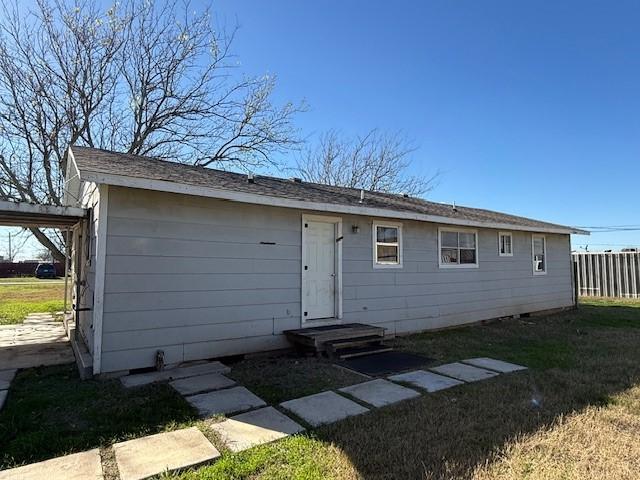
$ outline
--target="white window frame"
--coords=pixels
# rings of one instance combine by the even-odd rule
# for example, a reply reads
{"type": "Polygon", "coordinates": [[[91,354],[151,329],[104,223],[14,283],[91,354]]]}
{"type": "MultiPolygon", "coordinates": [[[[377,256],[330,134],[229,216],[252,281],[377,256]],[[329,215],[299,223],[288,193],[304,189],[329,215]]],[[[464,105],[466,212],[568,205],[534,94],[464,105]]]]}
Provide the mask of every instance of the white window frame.
{"type": "Polygon", "coordinates": [[[373,222],[372,227],[373,268],[377,269],[394,268],[403,268],[402,224],[400,223],[378,222],[373,222]],[[397,244],[398,250],[398,263],[378,262],[377,255],[377,245],[396,246],[397,244]],[[396,228],[398,231],[398,239],[397,243],[393,243],[377,242],[377,227],[396,228]]]}
{"type": "Polygon", "coordinates": [[[513,257],[513,236],[512,232],[498,232],[498,250],[499,256],[504,257],[513,257]],[[506,236],[510,237],[510,243],[511,251],[508,253],[502,253],[501,248],[501,237],[506,236]]]}
{"type": "Polygon", "coordinates": [[[546,275],[548,268],[548,254],[546,244],[546,236],[542,234],[532,234],[531,241],[531,258],[533,275],[537,276],[540,275],[546,275]],[[540,271],[536,271],[535,259],[534,240],[537,238],[542,238],[543,242],[544,260],[544,270],[540,271]]]}
{"type": "Polygon", "coordinates": [[[479,268],[479,235],[477,229],[473,229],[458,227],[439,227],[438,230],[438,252],[437,250],[439,268],[444,269],[458,269],[479,268]],[[475,263],[471,264],[470,263],[460,264],[442,263],[442,232],[471,233],[475,234],[475,263]]]}

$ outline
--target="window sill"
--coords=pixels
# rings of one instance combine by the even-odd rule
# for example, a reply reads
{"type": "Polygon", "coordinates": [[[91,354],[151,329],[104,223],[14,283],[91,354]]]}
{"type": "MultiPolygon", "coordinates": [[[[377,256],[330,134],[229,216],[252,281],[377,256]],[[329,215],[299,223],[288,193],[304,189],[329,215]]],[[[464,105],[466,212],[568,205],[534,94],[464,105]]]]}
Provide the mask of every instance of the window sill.
{"type": "Polygon", "coordinates": [[[384,264],[374,263],[373,266],[374,269],[399,269],[403,268],[403,264],[384,264]]]}
{"type": "Polygon", "coordinates": [[[479,264],[439,264],[439,268],[442,269],[470,269],[479,268],[479,264]]]}

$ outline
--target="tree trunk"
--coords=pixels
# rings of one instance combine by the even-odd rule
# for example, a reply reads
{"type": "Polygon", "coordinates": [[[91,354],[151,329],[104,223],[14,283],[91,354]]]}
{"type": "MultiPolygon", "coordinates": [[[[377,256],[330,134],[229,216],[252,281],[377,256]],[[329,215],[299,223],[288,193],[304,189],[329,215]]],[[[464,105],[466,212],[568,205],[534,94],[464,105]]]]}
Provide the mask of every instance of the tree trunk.
{"type": "Polygon", "coordinates": [[[65,262],[65,255],[58,248],[40,229],[36,228],[29,228],[30,231],[42,245],[50,251],[54,260],[63,263],[65,262]]]}

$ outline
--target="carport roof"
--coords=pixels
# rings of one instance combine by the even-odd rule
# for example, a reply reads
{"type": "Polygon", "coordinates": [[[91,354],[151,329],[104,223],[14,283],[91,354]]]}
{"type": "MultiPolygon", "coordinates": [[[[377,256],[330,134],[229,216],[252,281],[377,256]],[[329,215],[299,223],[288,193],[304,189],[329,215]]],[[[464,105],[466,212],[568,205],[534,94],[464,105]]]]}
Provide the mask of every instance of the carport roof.
{"type": "Polygon", "coordinates": [[[26,203],[22,202],[16,202],[0,201],[0,226],[38,227],[45,228],[64,228],[71,227],[86,216],[86,210],[80,208],[26,203]]]}

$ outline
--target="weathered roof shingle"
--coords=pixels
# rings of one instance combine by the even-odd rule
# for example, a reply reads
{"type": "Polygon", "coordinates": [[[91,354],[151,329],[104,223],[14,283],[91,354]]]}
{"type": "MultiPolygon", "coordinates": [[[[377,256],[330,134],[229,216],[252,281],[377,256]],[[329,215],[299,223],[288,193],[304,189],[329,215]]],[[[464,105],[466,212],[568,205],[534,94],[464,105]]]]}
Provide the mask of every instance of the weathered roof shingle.
{"type": "Polygon", "coordinates": [[[392,218],[401,212],[445,218],[454,221],[464,221],[480,226],[484,224],[488,226],[497,224],[516,227],[521,230],[542,231],[555,231],[567,233],[587,233],[574,228],[503,213],[482,209],[458,206],[454,209],[452,205],[433,202],[418,198],[386,193],[365,191],[364,202],[360,202],[361,190],[357,189],[304,182],[299,183],[288,179],[257,175],[253,183],[247,182],[247,176],[242,174],[188,165],[145,157],[85,147],[73,146],[71,151],[81,177],[87,173],[168,182],[184,185],[223,190],[290,200],[306,203],[319,203],[328,205],[327,211],[331,211],[330,206],[347,206],[365,209],[370,208],[384,210],[384,216],[392,218]]]}

